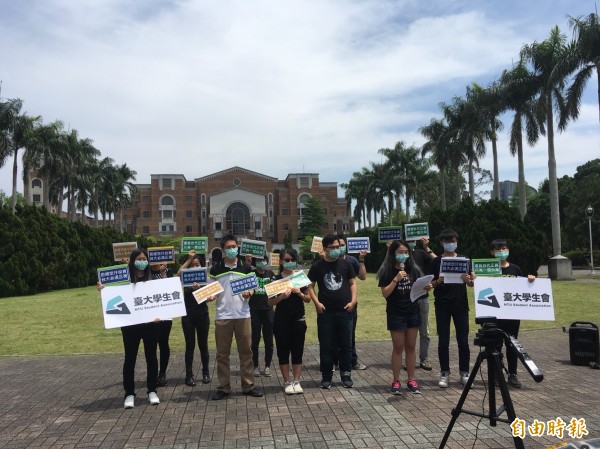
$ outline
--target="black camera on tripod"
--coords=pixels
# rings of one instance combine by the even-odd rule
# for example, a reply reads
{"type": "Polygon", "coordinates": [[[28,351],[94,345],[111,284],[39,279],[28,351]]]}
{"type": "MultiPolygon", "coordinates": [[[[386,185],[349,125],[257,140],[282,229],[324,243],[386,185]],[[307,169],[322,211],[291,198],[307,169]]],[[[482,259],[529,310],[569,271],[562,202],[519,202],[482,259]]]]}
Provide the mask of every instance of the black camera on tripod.
{"type": "Polygon", "coordinates": [[[486,350],[497,350],[499,353],[503,341],[508,351],[514,351],[534,381],[540,383],[543,379],[543,374],[535,364],[520,342],[514,337],[509,335],[501,329],[497,328],[497,319],[494,317],[477,317],[475,321],[481,326],[476,335],[474,341],[475,345],[486,348],[486,350]]]}

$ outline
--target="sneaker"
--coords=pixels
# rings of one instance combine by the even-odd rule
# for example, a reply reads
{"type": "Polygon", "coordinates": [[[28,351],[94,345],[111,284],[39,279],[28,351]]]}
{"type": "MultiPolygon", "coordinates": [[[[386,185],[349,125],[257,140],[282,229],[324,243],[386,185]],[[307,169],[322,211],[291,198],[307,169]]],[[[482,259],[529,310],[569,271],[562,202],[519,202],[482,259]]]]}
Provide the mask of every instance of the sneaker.
{"type": "Polygon", "coordinates": [[[508,377],[508,382],[512,387],[516,388],[520,388],[523,386],[522,385],[516,374],[509,374],[508,377]]]}
{"type": "Polygon", "coordinates": [[[408,381],[407,386],[407,388],[411,393],[416,394],[421,394],[422,391],[416,380],[413,379],[413,380],[408,381]]]}
{"type": "Polygon", "coordinates": [[[192,375],[188,375],[190,376],[186,376],[185,383],[188,386],[192,387],[196,386],[196,384],[195,377],[192,375]]]}
{"type": "Polygon", "coordinates": [[[321,389],[330,389],[331,385],[331,379],[322,379],[320,386],[321,389]]]}
{"type": "Polygon", "coordinates": [[[156,405],[160,404],[160,401],[156,393],[155,392],[151,392],[148,394],[148,398],[151,405],[156,405]]]}
{"type": "Polygon", "coordinates": [[[124,401],[124,407],[125,409],[129,409],[134,408],[134,402],[135,396],[133,395],[127,395],[124,401]]]}
{"type": "Polygon", "coordinates": [[[391,389],[391,393],[394,395],[401,395],[402,393],[402,389],[401,384],[399,380],[395,380],[392,384],[391,389]]]}
{"type": "Polygon", "coordinates": [[[430,361],[427,359],[423,359],[425,360],[421,360],[420,365],[421,368],[427,371],[431,371],[432,370],[432,366],[430,361]]]}
{"type": "Polygon", "coordinates": [[[469,373],[465,371],[466,372],[460,372],[460,382],[462,386],[465,386],[469,378],[469,373]]]}
{"type": "Polygon", "coordinates": [[[164,373],[162,373],[158,375],[157,382],[157,386],[160,387],[164,387],[167,385],[166,376],[164,373]]]}
{"type": "Polygon", "coordinates": [[[303,394],[303,389],[299,381],[294,381],[293,384],[294,393],[297,394],[303,394]]]}
{"type": "Polygon", "coordinates": [[[353,381],[352,381],[350,376],[346,375],[341,377],[341,381],[343,385],[344,388],[352,388],[353,386],[353,381]]]}
{"type": "Polygon", "coordinates": [[[265,368],[262,374],[263,374],[263,376],[267,377],[271,377],[272,375],[272,374],[269,367],[265,367],[265,368]]]}
{"type": "Polygon", "coordinates": [[[286,382],[284,387],[284,391],[286,395],[291,395],[295,394],[294,382],[286,382]]]}
{"type": "Polygon", "coordinates": [[[367,366],[359,361],[358,361],[353,365],[352,369],[355,370],[366,370],[367,368],[367,366]]]}
{"type": "Polygon", "coordinates": [[[261,373],[259,367],[255,367],[254,372],[254,376],[256,377],[260,377],[261,375],[261,373]]]}
{"type": "Polygon", "coordinates": [[[438,383],[438,386],[442,388],[447,388],[449,383],[449,372],[442,372],[440,376],[440,379],[438,383]]]}

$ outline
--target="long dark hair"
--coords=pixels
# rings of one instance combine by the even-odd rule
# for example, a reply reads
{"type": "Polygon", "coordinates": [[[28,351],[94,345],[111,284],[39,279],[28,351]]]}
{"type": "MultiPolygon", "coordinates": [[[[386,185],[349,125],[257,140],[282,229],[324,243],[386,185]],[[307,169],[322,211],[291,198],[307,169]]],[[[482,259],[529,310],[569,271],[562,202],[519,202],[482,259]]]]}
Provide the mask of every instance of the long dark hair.
{"type": "Polygon", "coordinates": [[[413,282],[424,274],[422,268],[418,266],[412,257],[412,251],[407,241],[403,240],[394,240],[388,248],[385,259],[376,274],[376,279],[391,279],[395,274],[396,270],[395,266],[397,262],[395,256],[395,252],[401,245],[405,247],[409,250],[409,257],[405,263],[405,271],[408,273],[411,280],[413,282]]]}
{"type": "Polygon", "coordinates": [[[143,278],[138,278],[136,275],[137,269],[135,266],[135,261],[138,256],[143,253],[148,260],[148,254],[145,249],[135,248],[132,252],[129,258],[129,263],[128,265],[130,274],[131,282],[135,283],[139,281],[146,281],[151,279],[151,273],[150,264],[145,268],[143,278]]]}

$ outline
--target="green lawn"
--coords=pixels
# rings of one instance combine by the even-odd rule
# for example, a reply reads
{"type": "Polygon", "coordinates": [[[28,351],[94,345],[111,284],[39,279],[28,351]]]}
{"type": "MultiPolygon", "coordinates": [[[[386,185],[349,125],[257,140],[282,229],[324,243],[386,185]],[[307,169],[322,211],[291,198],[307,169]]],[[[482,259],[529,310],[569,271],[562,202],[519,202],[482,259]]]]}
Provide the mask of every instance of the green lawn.
{"type": "MultiPolygon", "coordinates": [[[[0,330],[0,355],[64,354],[122,352],[121,334],[119,329],[105,330],[103,324],[100,296],[95,287],[87,287],[30,296],[0,299],[0,316],[4,317],[0,330]]],[[[522,321],[522,330],[549,328],[558,328],[569,325],[572,321],[589,321],[600,324],[600,284],[585,282],[553,282],[556,321],[522,321]]],[[[389,340],[389,333],[386,329],[385,304],[373,274],[369,274],[365,282],[358,281],[359,295],[359,319],[357,329],[357,340],[389,340]]],[[[308,328],[306,344],[317,344],[315,309],[310,304],[306,307],[308,328]]],[[[184,347],[183,336],[179,319],[174,319],[170,342],[173,350],[182,351],[184,347]]],[[[430,314],[430,331],[435,335],[435,323],[432,303],[430,314]]],[[[209,346],[214,349],[214,334],[209,332],[209,346]]],[[[475,333],[477,326],[472,323],[471,332],[475,333]]],[[[469,290],[472,302],[472,289],[469,290]]],[[[213,317],[214,310],[209,306],[213,317]]]]}

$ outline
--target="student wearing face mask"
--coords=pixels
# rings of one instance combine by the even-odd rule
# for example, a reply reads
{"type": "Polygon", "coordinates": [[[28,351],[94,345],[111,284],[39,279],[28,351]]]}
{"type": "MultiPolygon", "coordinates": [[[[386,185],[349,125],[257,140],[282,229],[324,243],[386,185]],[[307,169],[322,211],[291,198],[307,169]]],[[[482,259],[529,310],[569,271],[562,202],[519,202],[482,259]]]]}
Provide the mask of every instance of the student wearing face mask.
{"type": "Polygon", "coordinates": [[[258,286],[249,300],[252,332],[252,345],[254,372],[254,377],[261,377],[261,372],[259,366],[259,345],[261,338],[261,333],[264,343],[264,371],[262,371],[262,376],[269,377],[272,375],[270,368],[274,350],[273,341],[273,329],[274,311],[272,306],[268,304],[265,285],[271,282],[275,277],[274,272],[267,268],[268,264],[265,254],[262,258],[256,258],[254,262],[255,267],[253,270],[257,278],[258,286]]]}
{"type": "MultiPolygon", "coordinates": [[[[509,253],[509,248],[506,240],[502,239],[496,239],[490,243],[490,251],[493,256],[501,261],[502,277],[524,277],[524,276],[519,266],[508,261],[509,253]]],[[[508,371],[508,384],[515,388],[521,388],[521,383],[517,375],[518,357],[514,351],[508,350],[506,355],[508,371]]],[[[513,337],[518,338],[518,334],[520,326],[520,320],[500,319],[497,322],[497,327],[513,337]]],[[[527,276],[529,282],[536,280],[534,275],[527,276]]],[[[500,348],[502,347],[502,341],[500,348]]]]}
{"type": "Polygon", "coordinates": [[[345,388],[352,388],[353,384],[351,377],[352,368],[351,363],[352,311],[356,304],[356,292],[355,271],[349,263],[341,257],[340,243],[336,236],[330,234],[324,236],[322,242],[324,253],[323,258],[315,262],[309,270],[308,277],[312,283],[308,291],[316,309],[320,355],[320,370],[322,374],[321,389],[327,389],[331,388],[333,363],[339,349],[339,365],[342,384],[345,388]],[[318,298],[314,288],[318,283],[318,298]]]}
{"type": "Polygon", "coordinates": [[[440,233],[439,240],[444,249],[443,253],[431,262],[431,272],[434,276],[432,283],[434,290],[434,302],[437,331],[439,336],[438,353],[441,371],[440,378],[438,385],[442,388],[448,388],[450,372],[449,347],[450,341],[450,324],[453,320],[458,346],[460,383],[464,386],[469,376],[470,353],[468,337],[469,331],[469,307],[466,286],[473,287],[474,273],[470,272],[462,275],[462,283],[444,283],[444,277],[440,275],[441,258],[458,257],[456,250],[458,246],[458,234],[453,229],[445,229],[440,233]]]}
{"type": "MultiPolygon", "coordinates": [[[[274,321],[274,333],[276,341],[277,353],[280,369],[284,383],[284,393],[288,395],[297,394],[302,394],[303,390],[300,381],[306,330],[305,311],[304,303],[310,302],[310,298],[306,288],[294,288],[268,299],[269,305],[276,305],[274,321]],[[290,358],[291,356],[292,373],[293,377],[290,381],[290,358]]],[[[280,255],[280,274],[276,276],[276,280],[291,276],[298,267],[298,253],[292,249],[284,249],[280,255]]]]}
{"type": "MultiPolygon", "coordinates": [[[[140,341],[143,341],[147,370],[146,379],[148,398],[151,405],[158,405],[160,401],[156,393],[157,388],[158,368],[157,350],[158,338],[158,325],[161,320],[157,318],[154,322],[138,324],[121,327],[125,355],[123,366],[123,385],[125,392],[124,408],[129,409],[134,407],[135,397],[135,367],[140,341]]],[[[128,263],[131,283],[144,282],[152,279],[146,250],[136,248],[131,254],[128,263]]],[[[105,286],[98,282],[96,287],[100,290],[105,286]]]]}

